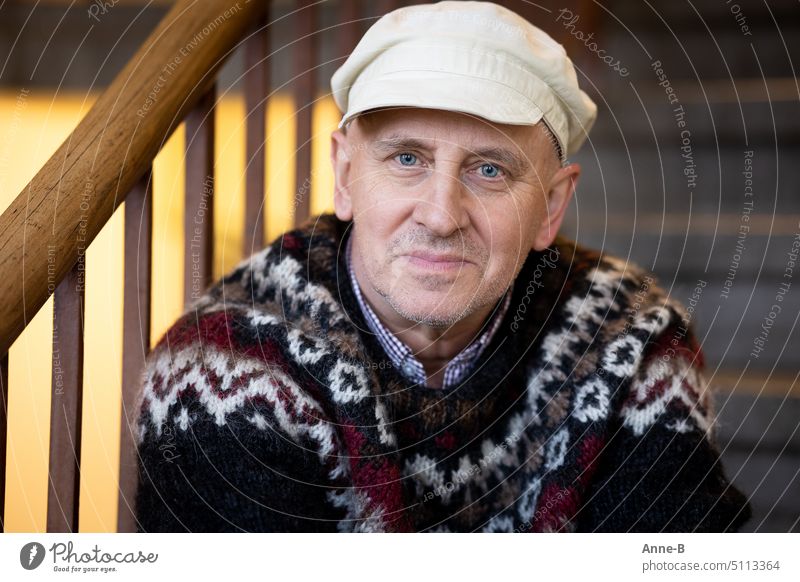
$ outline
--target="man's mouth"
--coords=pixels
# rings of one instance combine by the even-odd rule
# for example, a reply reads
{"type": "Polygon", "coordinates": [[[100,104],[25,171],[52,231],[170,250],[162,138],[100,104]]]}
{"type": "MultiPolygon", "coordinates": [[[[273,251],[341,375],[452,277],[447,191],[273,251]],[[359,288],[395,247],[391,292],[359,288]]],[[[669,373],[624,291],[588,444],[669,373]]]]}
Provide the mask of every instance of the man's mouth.
{"type": "Polygon", "coordinates": [[[456,254],[442,253],[436,253],[425,251],[414,251],[403,255],[409,263],[418,268],[437,271],[447,271],[455,269],[460,269],[472,264],[472,262],[461,256],[456,254]]]}

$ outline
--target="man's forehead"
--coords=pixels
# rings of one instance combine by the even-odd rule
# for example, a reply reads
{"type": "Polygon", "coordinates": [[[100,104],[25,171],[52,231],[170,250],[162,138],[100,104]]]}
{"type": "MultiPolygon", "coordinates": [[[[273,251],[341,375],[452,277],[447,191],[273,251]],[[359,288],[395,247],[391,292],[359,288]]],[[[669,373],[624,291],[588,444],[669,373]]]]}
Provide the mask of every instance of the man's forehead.
{"type": "Polygon", "coordinates": [[[389,144],[403,140],[438,141],[445,143],[456,143],[465,147],[476,146],[487,147],[491,146],[502,147],[527,146],[542,130],[534,125],[519,125],[499,124],[465,113],[417,108],[393,108],[374,110],[358,116],[354,120],[362,131],[365,140],[378,145],[389,144]]]}

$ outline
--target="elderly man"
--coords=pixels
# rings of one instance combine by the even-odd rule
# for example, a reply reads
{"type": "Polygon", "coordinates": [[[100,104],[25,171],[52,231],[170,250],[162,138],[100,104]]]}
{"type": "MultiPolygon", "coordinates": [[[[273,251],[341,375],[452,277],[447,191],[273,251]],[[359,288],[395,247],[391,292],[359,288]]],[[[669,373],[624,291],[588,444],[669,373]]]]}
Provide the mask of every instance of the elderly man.
{"type": "Polygon", "coordinates": [[[596,116],[596,106],[579,88],[573,66],[560,45],[512,11],[488,2],[442,2],[399,9],[376,21],[332,79],[333,96],[345,115],[332,137],[335,215],[322,215],[285,234],[212,286],[165,335],[147,360],[139,422],[140,486],[136,502],[141,531],[724,531],[737,529],[750,514],[746,499],[724,479],[713,437],[713,418],[700,349],[683,306],[669,298],[646,271],[557,235],[581,170],[565,158],[581,146],[596,116]]]}

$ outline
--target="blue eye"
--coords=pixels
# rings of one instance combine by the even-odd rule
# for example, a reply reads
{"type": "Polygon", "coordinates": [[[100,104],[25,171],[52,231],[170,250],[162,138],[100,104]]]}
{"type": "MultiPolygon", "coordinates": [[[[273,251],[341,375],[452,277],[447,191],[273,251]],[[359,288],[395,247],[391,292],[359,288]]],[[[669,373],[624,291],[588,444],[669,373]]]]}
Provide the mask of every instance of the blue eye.
{"type": "Polygon", "coordinates": [[[493,164],[488,163],[482,165],[481,168],[493,168],[495,172],[487,174],[484,174],[485,177],[492,178],[497,177],[499,171],[500,171],[498,167],[493,164]]]}
{"type": "Polygon", "coordinates": [[[412,165],[416,160],[416,155],[409,153],[401,153],[396,156],[400,161],[401,165],[407,166],[412,165]],[[411,162],[409,163],[404,163],[404,160],[411,162]],[[411,160],[408,159],[411,158],[411,160]]]}

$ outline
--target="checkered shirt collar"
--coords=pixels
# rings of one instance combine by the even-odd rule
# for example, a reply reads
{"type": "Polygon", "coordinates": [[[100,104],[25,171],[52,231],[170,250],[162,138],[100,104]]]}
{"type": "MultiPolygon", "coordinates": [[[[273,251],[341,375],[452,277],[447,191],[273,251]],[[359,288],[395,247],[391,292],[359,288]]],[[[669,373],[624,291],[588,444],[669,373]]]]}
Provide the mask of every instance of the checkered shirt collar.
{"type": "MultiPolygon", "coordinates": [[[[427,378],[423,365],[413,354],[408,346],[384,326],[376,314],[364,299],[355,275],[351,260],[352,236],[348,236],[346,244],[346,260],[353,289],[362,312],[370,329],[375,335],[394,366],[408,379],[416,384],[425,385],[427,378]]],[[[490,323],[482,335],[467,346],[446,365],[442,389],[446,389],[458,383],[471,372],[478,358],[494,336],[502,321],[511,301],[511,291],[507,290],[500,307],[496,309],[490,323]]]]}

